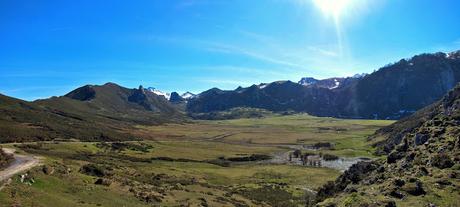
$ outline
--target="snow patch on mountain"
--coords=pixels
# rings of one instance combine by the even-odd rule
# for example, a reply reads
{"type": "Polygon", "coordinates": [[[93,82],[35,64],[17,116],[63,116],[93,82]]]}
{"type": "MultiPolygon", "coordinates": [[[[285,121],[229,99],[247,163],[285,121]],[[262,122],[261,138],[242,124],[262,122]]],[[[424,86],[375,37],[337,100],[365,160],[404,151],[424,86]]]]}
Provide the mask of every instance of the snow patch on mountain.
{"type": "Polygon", "coordinates": [[[187,99],[191,99],[197,96],[195,95],[197,94],[194,94],[190,92],[186,92],[182,94],[181,97],[187,100],[187,99]]]}
{"type": "Polygon", "coordinates": [[[307,86],[312,85],[318,82],[319,80],[316,79],[311,77],[305,77],[301,79],[298,83],[302,85],[307,86]]]}
{"type": "Polygon", "coordinates": [[[352,78],[362,78],[368,75],[367,73],[362,73],[360,74],[358,73],[354,75],[353,74],[352,78]]]}
{"type": "Polygon", "coordinates": [[[340,82],[336,79],[334,79],[334,83],[335,85],[331,87],[328,88],[330,89],[334,89],[339,87],[340,86],[340,82]]]}
{"type": "Polygon", "coordinates": [[[263,89],[269,85],[265,83],[262,83],[258,85],[259,89],[263,89]]]}
{"type": "Polygon", "coordinates": [[[166,92],[163,92],[153,87],[150,87],[146,88],[146,90],[155,94],[159,96],[162,96],[168,100],[170,100],[171,94],[166,92]]]}

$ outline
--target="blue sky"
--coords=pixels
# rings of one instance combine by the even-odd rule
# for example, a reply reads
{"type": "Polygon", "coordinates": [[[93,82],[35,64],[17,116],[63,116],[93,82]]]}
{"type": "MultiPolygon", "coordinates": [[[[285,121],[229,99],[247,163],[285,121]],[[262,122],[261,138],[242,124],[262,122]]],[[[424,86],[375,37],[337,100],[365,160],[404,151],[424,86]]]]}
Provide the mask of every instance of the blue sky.
{"type": "Polygon", "coordinates": [[[446,52],[460,49],[460,1],[456,0],[252,0],[173,0],[102,1],[88,0],[70,1],[0,0],[0,93],[28,100],[64,94],[77,87],[87,84],[102,84],[109,81],[133,88],[139,85],[152,86],[164,91],[199,92],[214,87],[226,89],[279,80],[290,80],[297,81],[302,77],[309,76],[320,78],[352,75],[358,73],[369,73],[388,63],[420,53],[441,51],[446,52]],[[333,2],[324,6],[320,1],[333,2]]]}

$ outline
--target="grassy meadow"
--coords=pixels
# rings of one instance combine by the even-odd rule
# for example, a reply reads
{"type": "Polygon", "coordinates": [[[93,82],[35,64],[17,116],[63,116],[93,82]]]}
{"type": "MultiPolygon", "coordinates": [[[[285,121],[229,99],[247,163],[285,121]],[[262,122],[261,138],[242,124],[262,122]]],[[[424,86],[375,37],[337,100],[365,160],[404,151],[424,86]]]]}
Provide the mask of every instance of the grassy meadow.
{"type": "Polygon", "coordinates": [[[199,206],[305,206],[311,191],[339,176],[340,172],[332,169],[279,164],[248,162],[222,165],[213,161],[225,158],[250,156],[254,154],[271,155],[288,151],[289,145],[306,145],[322,142],[334,143],[334,148],[323,151],[337,156],[354,157],[359,156],[372,157],[372,149],[366,141],[367,136],[379,128],[393,122],[389,121],[359,120],[347,120],[314,117],[306,115],[293,115],[289,116],[275,116],[257,119],[242,119],[218,121],[196,121],[185,124],[172,124],[157,126],[138,126],[136,133],[147,134],[153,138],[148,140],[116,143],[80,142],[57,142],[18,144],[8,144],[3,147],[15,147],[22,153],[28,153],[43,156],[43,166],[37,167],[30,171],[29,180],[23,183],[16,177],[0,191],[0,204],[7,206],[199,206]]]}

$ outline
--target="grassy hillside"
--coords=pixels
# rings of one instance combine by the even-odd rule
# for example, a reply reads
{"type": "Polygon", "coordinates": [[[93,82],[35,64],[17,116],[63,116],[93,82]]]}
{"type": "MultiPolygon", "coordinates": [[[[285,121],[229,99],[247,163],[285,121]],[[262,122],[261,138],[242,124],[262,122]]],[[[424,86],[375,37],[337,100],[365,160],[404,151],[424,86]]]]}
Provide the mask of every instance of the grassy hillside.
{"type": "Polygon", "coordinates": [[[178,110],[165,99],[142,89],[129,89],[109,83],[102,86],[85,86],[69,93],[65,96],[41,100],[33,102],[28,102],[1,95],[0,100],[0,142],[15,142],[43,140],[75,139],[87,141],[96,140],[133,140],[143,138],[133,132],[137,129],[132,127],[139,124],[150,125],[156,125],[166,123],[180,123],[186,121],[185,115],[178,110]]]}
{"type": "Polygon", "coordinates": [[[41,106],[36,104],[0,95],[0,112],[3,116],[0,116],[0,142],[16,142],[42,140],[65,139],[97,140],[104,139],[130,139],[134,137],[128,134],[125,130],[129,129],[128,125],[118,122],[101,122],[97,120],[92,120],[79,115],[41,106]]]}

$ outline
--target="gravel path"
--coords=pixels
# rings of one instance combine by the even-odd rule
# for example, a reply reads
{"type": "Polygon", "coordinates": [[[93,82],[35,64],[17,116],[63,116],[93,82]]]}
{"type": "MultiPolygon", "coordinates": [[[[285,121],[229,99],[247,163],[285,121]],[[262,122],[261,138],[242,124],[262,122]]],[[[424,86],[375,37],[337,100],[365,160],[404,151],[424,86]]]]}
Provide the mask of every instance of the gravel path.
{"type": "Polygon", "coordinates": [[[2,182],[10,178],[16,174],[21,172],[26,171],[40,164],[40,160],[38,157],[27,155],[22,155],[16,154],[14,149],[4,148],[3,147],[3,151],[8,154],[12,154],[14,156],[14,160],[10,165],[10,166],[0,171],[0,182],[2,182]]]}

